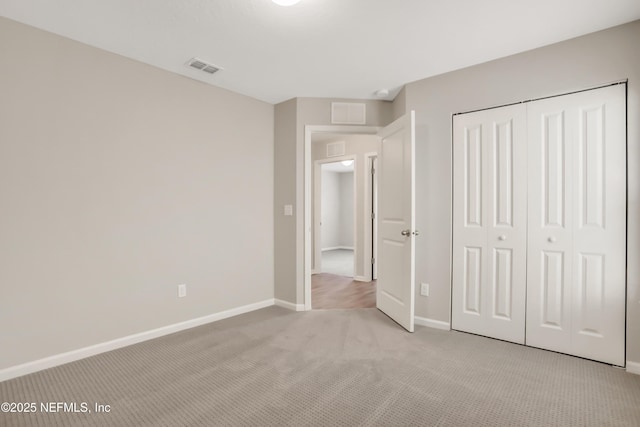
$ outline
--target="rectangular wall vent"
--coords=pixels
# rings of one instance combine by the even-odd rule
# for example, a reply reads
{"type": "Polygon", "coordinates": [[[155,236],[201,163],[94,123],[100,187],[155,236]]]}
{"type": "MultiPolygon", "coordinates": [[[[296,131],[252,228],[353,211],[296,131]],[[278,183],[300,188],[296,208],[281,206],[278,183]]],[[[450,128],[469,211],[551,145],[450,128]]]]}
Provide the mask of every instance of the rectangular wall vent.
{"type": "Polygon", "coordinates": [[[331,120],[332,124],[347,124],[362,125],[366,124],[366,104],[362,103],[351,103],[333,102],[331,105],[331,120]]]}
{"type": "Polygon", "coordinates": [[[202,60],[198,58],[193,58],[188,61],[185,65],[202,71],[211,74],[213,74],[222,69],[221,67],[212,64],[208,62],[202,60]]]}
{"type": "Polygon", "coordinates": [[[339,142],[335,142],[327,144],[327,152],[326,156],[329,157],[333,157],[345,155],[346,147],[345,141],[337,141],[339,142]]]}

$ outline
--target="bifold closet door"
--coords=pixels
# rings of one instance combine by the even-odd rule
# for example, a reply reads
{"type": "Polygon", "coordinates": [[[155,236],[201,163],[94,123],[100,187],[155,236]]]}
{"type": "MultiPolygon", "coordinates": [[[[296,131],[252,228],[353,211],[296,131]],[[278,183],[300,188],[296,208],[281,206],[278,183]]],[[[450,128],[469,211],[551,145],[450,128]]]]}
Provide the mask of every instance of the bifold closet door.
{"type": "Polygon", "coordinates": [[[452,328],[524,344],[525,324],[526,272],[526,206],[527,202],[526,159],[526,106],[521,104],[454,116],[453,155],[454,166],[453,255],[452,328]]]}
{"type": "Polygon", "coordinates": [[[529,182],[528,281],[526,344],[618,365],[624,365],[625,306],[626,179],[625,85],[617,85],[533,102],[528,107],[529,182]]]}

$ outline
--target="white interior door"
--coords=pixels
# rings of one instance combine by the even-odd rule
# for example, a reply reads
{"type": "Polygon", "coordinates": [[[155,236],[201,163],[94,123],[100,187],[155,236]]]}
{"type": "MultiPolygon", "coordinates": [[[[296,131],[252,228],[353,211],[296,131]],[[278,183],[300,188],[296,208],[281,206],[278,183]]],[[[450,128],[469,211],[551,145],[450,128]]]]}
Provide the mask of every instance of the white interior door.
{"type": "Polygon", "coordinates": [[[618,365],[624,365],[625,308],[626,175],[625,85],[618,85],[534,102],[529,105],[529,240],[527,318],[527,344],[618,365]]]}
{"type": "Polygon", "coordinates": [[[378,308],[410,332],[414,332],[414,299],[415,227],[414,154],[415,147],[414,112],[412,111],[381,130],[378,134],[381,138],[378,161],[378,233],[377,288],[376,299],[378,308]]]}
{"type": "Polygon", "coordinates": [[[526,106],[520,104],[454,116],[453,142],[454,170],[454,198],[452,328],[523,344],[525,339],[527,197],[526,144],[526,106]]]}

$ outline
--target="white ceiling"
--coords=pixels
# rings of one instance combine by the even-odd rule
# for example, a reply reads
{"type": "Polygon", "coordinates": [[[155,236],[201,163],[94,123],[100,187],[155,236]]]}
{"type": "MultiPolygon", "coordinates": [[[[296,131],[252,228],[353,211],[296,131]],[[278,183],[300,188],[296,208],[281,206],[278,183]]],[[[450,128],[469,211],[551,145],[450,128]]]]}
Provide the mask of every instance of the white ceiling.
{"type": "Polygon", "coordinates": [[[640,0],[303,0],[294,7],[280,7],[266,0],[1,0],[0,15],[192,78],[275,104],[293,97],[327,97],[373,99],[378,89],[390,89],[388,99],[392,99],[405,83],[560,41],[635,20],[640,18],[640,0]],[[197,56],[225,69],[213,75],[185,67],[185,61],[197,56]]]}

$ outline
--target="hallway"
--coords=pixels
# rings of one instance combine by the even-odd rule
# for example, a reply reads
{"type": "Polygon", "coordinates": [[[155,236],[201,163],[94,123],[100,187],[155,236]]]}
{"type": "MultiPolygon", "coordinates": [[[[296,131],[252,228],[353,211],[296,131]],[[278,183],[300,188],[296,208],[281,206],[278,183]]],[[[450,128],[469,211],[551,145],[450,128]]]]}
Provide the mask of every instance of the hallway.
{"type": "Polygon", "coordinates": [[[364,282],[354,281],[351,277],[347,277],[328,273],[312,274],[312,309],[339,309],[362,308],[372,308],[376,307],[376,281],[364,282]]]}

